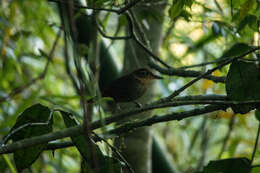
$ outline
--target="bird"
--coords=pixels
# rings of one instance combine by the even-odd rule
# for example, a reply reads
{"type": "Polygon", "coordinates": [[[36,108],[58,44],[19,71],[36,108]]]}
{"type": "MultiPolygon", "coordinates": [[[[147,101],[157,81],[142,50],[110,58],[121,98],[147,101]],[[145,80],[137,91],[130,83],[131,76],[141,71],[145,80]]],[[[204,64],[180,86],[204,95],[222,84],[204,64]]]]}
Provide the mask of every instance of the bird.
{"type": "Polygon", "coordinates": [[[151,71],[146,68],[140,68],[127,75],[121,77],[111,82],[112,83],[102,91],[101,92],[102,97],[111,97],[116,103],[125,102],[135,102],[139,98],[144,95],[144,94],[147,90],[153,81],[157,79],[163,79],[162,77],[154,74],[151,71]]]}

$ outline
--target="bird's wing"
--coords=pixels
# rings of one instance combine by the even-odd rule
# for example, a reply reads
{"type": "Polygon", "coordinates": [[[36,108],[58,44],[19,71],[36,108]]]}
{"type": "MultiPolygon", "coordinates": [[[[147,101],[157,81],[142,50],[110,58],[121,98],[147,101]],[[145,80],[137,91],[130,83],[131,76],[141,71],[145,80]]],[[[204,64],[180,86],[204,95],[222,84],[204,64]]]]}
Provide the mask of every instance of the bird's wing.
{"type": "Polygon", "coordinates": [[[124,76],[124,77],[118,79],[112,82],[112,84],[107,88],[106,88],[102,94],[105,97],[111,97],[115,99],[117,101],[128,101],[130,98],[129,93],[131,90],[133,86],[132,87],[133,80],[132,78],[128,76],[124,76]]]}

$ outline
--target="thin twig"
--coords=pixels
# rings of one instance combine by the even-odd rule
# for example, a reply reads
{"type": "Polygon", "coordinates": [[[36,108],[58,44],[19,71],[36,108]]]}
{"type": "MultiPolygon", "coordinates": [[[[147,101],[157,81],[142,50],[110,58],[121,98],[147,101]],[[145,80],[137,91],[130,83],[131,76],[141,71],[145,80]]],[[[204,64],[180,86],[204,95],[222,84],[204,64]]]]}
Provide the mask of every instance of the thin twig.
{"type": "Polygon", "coordinates": [[[196,141],[197,141],[199,133],[200,135],[201,133],[201,132],[205,127],[207,120],[207,119],[208,118],[204,117],[203,121],[202,121],[200,126],[199,127],[194,133],[193,137],[192,137],[191,141],[188,151],[189,155],[190,154],[194,146],[196,141]]]}
{"type": "Polygon", "coordinates": [[[129,10],[139,2],[142,0],[134,0],[130,2],[126,5],[126,6],[118,10],[118,13],[119,15],[127,11],[128,10],[129,10]]]}
{"type": "Polygon", "coordinates": [[[214,2],[216,6],[223,16],[223,10],[220,5],[217,1],[218,0],[214,0],[214,2]]]}
{"type": "Polygon", "coordinates": [[[258,125],[257,135],[255,141],[254,147],[251,158],[250,163],[251,166],[254,160],[257,147],[259,138],[260,130],[260,122],[258,125]]]}
{"type": "MultiPolygon", "coordinates": [[[[170,68],[170,66],[164,62],[157,56],[147,47],[139,40],[134,31],[133,28],[130,30],[130,34],[132,31],[133,39],[148,55],[149,55],[156,61],[163,65],[164,66],[168,68],[170,68]]],[[[128,16],[128,22],[131,23],[132,26],[134,26],[133,24],[134,22],[131,16],[127,13],[126,14],[125,12],[126,16],[128,16]]]]}
{"type": "Polygon", "coordinates": [[[27,123],[20,126],[15,129],[14,129],[5,136],[1,142],[0,140],[0,146],[3,145],[4,145],[10,140],[13,135],[22,130],[28,127],[39,126],[44,126],[49,125],[49,119],[48,122],[44,122],[32,123],[27,123]]]}
{"type": "Polygon", "coordinates": [[[233,17],[233,0],[231,0],[230,3],[231,15],[232,19],[233,17]]]}
{"type": "Polygon", "coordinates": [[[130,173],[134,173],[134,171],[130,165],[127,161],[120,153],[117,149],[118,148],[116,148],[107,142],[106,139],[103,138],[98,135],[94,132],[92,132],[99,141],[104,141],[111,149],[119,158],[121,161],[125,163],[127,168],[130,172],[130,173]]]}
{"type": "Polygon", "coordinates": [[[241,58],[255,51],[260,49],[260,46],[256,47],[255,47],[248,51],[244,53],[239,56],[236,56],[226,60],[219,65],[209,70],[196,78],[189,82],[185,85],[174,92],[169,96],[168,97],[167,99],[169,99],[173,98],[177,96],[186,89],[204,77],[210,74],[218,69],[220,69],[226,65],[237,59],[241,58]]]}
{"type": "Polygon", "coordinates": [[[205,62],[198,64],[191,65],[187,66],[184,66],[177,69],[184,69],[198,67],[209,65],[217,63],[223,61],[223,59],[219,59],[209,62],[205,62]]]}
{"type": "Polygon", "coordinates": [[[129,16],[128,20],[132,20],[131,21],[133,28],[132,27],[133,34],[133,36],[135,32],[137,33],[136,38],[140,38],[140,40],[147,48],[151,49],[151,46],[149,40],[146,35],[144,29],[143,31],[143,27],[139,26],[142,24],[139,23],[137,18],[135,14],[132,9],[130,9],[127,15],[129,15],[129,16]]]}
{"type": "MultiPolygon", "coordinates": [[[[209,132],[207,128],[205,126],[203,130],[202,129],[202,134],[201,149],[201,155],[198,162],[196,169],[196,172],[200,170],[201,170],[201,169],[204,164],[205,159],[206,155],[207,147],[208,149],[209,138],[209,134],[208,134],[209,132]]],[[[207,117],[206,118],[207,120],[207,117]]]]}
{"type": "Polygon", "coordinates": [[[221,159],[221,157],[224,152],[227,145],[227,143],[231,135],[231,131],[232,132],[235,120],[235,116],[233,115],[229,122],[228,129],[228,131],[223,141],[223,145],[222,145],[221,149],[217,158],[220,159],[221,159]]]}
{"type": "Polygon", "coordinates": [[[107,34],[103,32],[101,28],[97,25],[97,28],[99,32],[103,37],[113,40],[125,40],[130,39],[134,36],[131,35],[127,36],[111,36],[105,35],[107,34]]]}
{"type": "MultiPolygon", "coordinates": [[[[201,63],[200,64],[196,64],[192,65],[179,67],[177,70],[180,69],[184,69],[198,67],[209,65],[222,62],[225,61],[226,58],[220,58],[218,59],[213,61],[201,63]]],[[[252,59],[246,59],[246,61],[250,61],[255,62],[258,60],[252,59]]]]}
{"type": "MultiPolygon", "coordinates": [[[[163,74],[171,76],[188,77],[197,77],[203,74],[205,73],[201,71],[189,70],[177,69],[173,68],[167,69],[161,67],[154,63],[150,62],[149,66],[154,69],[163,74]]],[[[220,77],[211,75],[208,75],[201,77],[205,79],[211,80],[218,83],[218,82],[223,83],[225,82],[225,77],[220,77]]]]}

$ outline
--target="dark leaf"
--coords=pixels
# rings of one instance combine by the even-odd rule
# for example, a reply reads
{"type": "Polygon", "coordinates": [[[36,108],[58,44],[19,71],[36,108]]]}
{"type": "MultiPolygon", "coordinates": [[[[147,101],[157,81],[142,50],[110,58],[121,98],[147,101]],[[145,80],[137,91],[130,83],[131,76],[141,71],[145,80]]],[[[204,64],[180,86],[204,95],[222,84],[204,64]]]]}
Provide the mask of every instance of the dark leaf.
{"type": "Polygon", "coordinates": [[[252,30],[257,31],[257,17],[254,15],[249,15],[245,17],[238,25],[237,33],[238,32],[240,32],[242,30],[248,25],[252,30]]]}
{"type": "Polygon", "coordinates": [[[15,33],[12,35],[11,34],[11,38],[13,41],[17,41],[22,37],[28,37],[33,34],[29,31],[23,30],[22,30],[20,31],[19,31],[15,33]]]}
{"type": "Polygon", "coordinates": [[[204,167],[203,171],[200,173],[245,173],[249,172],[250,166],[250,161],[246,158],[232,158],[230,159],[226,159],[214,161],[210,161],[208,165],[204,167]]]}
{"type": "Polygon", "coordinates": [[[255,112],[255,116],[258,121],[260,121],[260,111],[257,109],[255,112]]]}
{"type": "Polygon", "coordinates": [[[180,16],[184,18],[186,21],[190,21],[190,19],[192,16],[188,11],[184,10],[180,13],[180,16]]]}
{"type": "MultiPolygon", "coordinates": [[[[101,173],[120,173],[121,171],[121,167],[118,160],[110,157],[104,156],[103,154],[97,145],[91,140],[87,141],[82,134],[79,136],[72,136],[71,138],[74,144],[85,160],[86,162],[86,169],[91,172],[95,168],[92,166],[96,165],[99,168],[101,173]],[[92,154],[95,154],[95,158],[92,158],[92,154]]],[[[72,117],[72,114],[62,111],[61,112],[62,116],[65,123],[66,127],[72,127],[78,125],[77,121],[72,117]]]]}
{"type": "Polygon", "coordinates": [[[185,5],[190,8],[191,8],[192,5],[194,0],[185,0],[185,5]]]}
{"type": "MultiPolygon", "coordinates": [[[[255,100],[260,100],[260,94],[259,90],[260,88],[260,84],[259,71],[256,64],[251,62],[244,61],[238,60],[239,61],[234,61],[231,65],[228,72],[226,80],[226,89],[227,95],[230,99],[238,101],[255,100]]],[[[241,113],[243,114],[248,112],[256,107],[255,105],[235,105],[231,107],[235,113],[241,113]]]]}
{"type": "Polygon", "coordinates": [[[221,55],[220,59],[224,59],[233,57],[238,56],[244,53],[252,48],[252,47],[247,44],[243,43],[237,43],[235,44],[229,49],[225,51],[224,52],[222,56],[221,55]]]}
{"type": "MultiPolygon", "coordinates": [[[[12,134],[15,130],[18,131],[11,136],[11,139],[15,142],[23,139],[41,135],[52,132],[52,112],[49,108],[44,106],[40,104],[36,104],[26,109],[17,119],[16,123],[13,127],[11,131],[12,134]],[[17,129],[17,128],[21,128],[22,129],[18,130],[17,129]],[[34,124],[36,123],[42,123],[40,124],[34,124]]],[[[19,150],[14,152],[14,160],[18,171],[20,171],[24,169],[29,167],[38,157],[45,147],[46,147],[47,143],[43,143],[38,145],[21,150],[19,150]]]]}

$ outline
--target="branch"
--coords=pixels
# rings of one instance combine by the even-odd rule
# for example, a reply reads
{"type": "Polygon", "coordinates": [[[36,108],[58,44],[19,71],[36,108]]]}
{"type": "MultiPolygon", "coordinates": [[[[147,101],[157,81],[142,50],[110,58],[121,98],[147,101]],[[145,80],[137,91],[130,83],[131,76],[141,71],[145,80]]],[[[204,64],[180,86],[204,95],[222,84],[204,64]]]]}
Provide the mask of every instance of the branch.
{"type": "MultiPolygon", "coordinates": [[[[200,76],[204,74],[205,73],[201,71],[189,70],[184,70],[179,68],[179,69],[172,68],[166,69],[159,66],[153,63],[150,63],[149,66],[154,69],[163,74],[172,76],[187,77],[196,77],[200,76]]],[[[225,82],[225,77],[219,77],[211,75],[204,75],[206,76],[201,77],[210,80],[211,80],[218,83],[218,82],[223,83],[225,82]]]]}
{"type": "Polygon", "coordinates": [[[24,149],[25,148],[30,147],[47,142],[52,141],[63,138],[77,135],[82,134],[82,126],[76,126],[74,127],[68,128],[64,130],[56,132],[50,133],[43,135],[25,139],[6,145],[2,145],[0,148],[0,154],[3,154],[13,152],[20,149],[24,149]]]}
{"type": "Polygon", "coordinates": [[[97,28],[100,34],[104,37],[108,39],[115,40],[125,40],[133,38],[132,37],[131,35],[129,36],[111,36],[105,35],[107,34],[103,32],[101,28],[97,25],[97,28]]]}
{"type": "Polygon", "coordinates": [[[51,113],[48,120],[47,121],[47,122],[30,123],[27,123],[20,126],[14,129],[12,128],[10,132],[4,137],[2,141],[0,141],[0,146],[6,144],[11,137],[18,132],[19,132],[24,129],[28,127],[39,126],[45,126],[49,125],[52,117],[53,112],[51,112],[51,113]]]}
{"type": "MultiPolygon", "coordinates": [[[[17,150],[22,149],[51,141],[71,136],[77,136],[81,134],[83,134],[83,129],[81,125],[79,125],[56,132],[50,133],[43,135],[25,139],[6,145],[2,145],[0,148],[0,154],[12,153],[13,152],[17,150]]],[[[189,111],[168,114],[164,116],[154,116],[146,120],[134,123],[129,123],[113,130],[108,131],[107,133],[112,134],[121,134],[124,132],[128,132],[128,131],[139,127],[151,125],[155,123],[163,122],[167,121],[176,120],[182,120],[182,119],[214,111],[221,109],[225,109],[227,107],[225,106],[209,106],[200,109],[196,109],[189,111]]],[[[91,127],[92,127],[92,131],[98,127],[94,127],[94,122],[91,127]]],[[[62,146],[67,145],[69,144],[67,142],[66,144],[62,144],[62,146]]],[[[105,123],[107,122],[102,121],[105,123]]]]}
{"type": "MultiPolygon", "coordinates": [[[[191,65],[187,66],[183,66],[177,69],[184,69],[196,67],[199,67],[208,65],[218,63],[225,61],[226,58],[222,59],[221,58],[213,61],[211,61],[198,64],[191,65]]],[[[259,60],[254,59],[247,59],[245,60],[255,62],[259,60]]]]}
{"type": "MultiPolygon", "coordinates": [[[[120,40],[124,39],[123,40],[130,39],[134,36],[133,35],[131,31],[129,36],[110,36],[106,35],[98,25],[96,25],[99,32],[103,37],[113,40],[120,40]]],[[[132,28],[132,23],[129,23],[129,28],[132,28]]]]}
{"type": "Polygon", "coordinates": [[[166,122],[176,120],[180,121],[181,120],[186,118],[195,116],[207,113],[212,112],[219,110],[224,110],[229,106],[213,105],[209,105],[211,106],[206,106],[202,108],[199,108],[187,111],[179,112],[175,112],[161,116],[155,115],[150,118],[138,122],[128,123],[127,123],[118,128],[112,130],[107,134],[115,134],[119,135],[125,133],[126,133],[140,127],[146,126],[150,126],[157,123],[166,122]]]}
{"type": "Polygon", "coordinates": [[[48,144],[45,150],[53,150],[65,148],[74,146],[75,145],[71,142],[73,141],[66,141],[64,142],[52,142],[48,143],[48,144]]]}
{"type": "Polygon", "coordinates": [[[258,47],[255,47],[248,51],[244,53],[239,56],[237,56],[230,58],[227,59],[219,65],[214,68],[211,69],[201,75],[189,82],[185,85],[184,86],[177,90],[165,99],[170,99],[175,97],[177,96],[186,89],[204,77],[210,74],[216,70],[221,68],[235,60],[243,57],[255,51],[260,49],[260,46],[256,46],[258,47]]]}
{"type": "Polygon", "coordinates": [[[117,14],[119,15],[125,12],[134,6],[139,2],[142,0],[134,0],[130,2],[126,5],[126,6],[118,10],[117,14]]]}
{"type": "Polygon", "coordinates": [[[205,62],[197,64],[190,65],[181,67],[178,69],[184,69],[198,67],[209,65],[221,62],[224,60],[222,59],[218,59],[213,61],[207,62],[205,62]]]}
{"type": "MultiPolygon", "coordinates": [[[[219,110],[225,109],[231,105],[250,104],[259,104],[260,102],[259,100],[253,100],[238,102],[240,101],[216,100],[200,100],[180,101],[176,100],[179,98],[175,98],[172,102],[164,102],[159,104],[155,102],[151,104],[145,105],[141,108],[135,108],[125,112],[116,114],[103,120],[99,120],[92,123],[90,125],[91,130],[94,130],[104,126],[124,119],[125,118],[130,117],[143,112],[155,109],[168,107],[188,105],[191,104],[213,104],[215,105],[206,106],[205,108],[197,109],[192,110],[178,113],[174,112],[164,116],[155,116],[147,120],[135,123],[129,123],[124,129],[126,130],[149,125],[156,123],[174,120],[182,120],[182,119],[197,115],[214,111],[219,110]]],[[[16,150],[24,148],[51,141],[67,137],[72,136],[83,134],[82,126],[75,126],[67,129],[56,132],[46,134],[41,136],[33,137],[29,139],[25,139],[8,145],[0,146],[0,154],[12,152],[16,150]]],[[[114,131],[112,130],[111,132],[115,133],[119,130],[115,129],[114,131]]]]}
{"type": "MultiPolygon", "coordinates": [[[[156,55],[147,47],[139,40],[134,31],[134,28],[130,28],[129,30],[131,34],[132,36],[133,34],[133,39],[142,49],[156,61],[163,65],[164,66],[168,68],[170,68],[170,66],[164,62],[156,55]]],[[[128,18],[128,22],[132,25],[130,26],[134,26],[133,24],[135,23],[131,16],[130,17],[129,13],[125,13],[125,14],[128,18]]]]}

